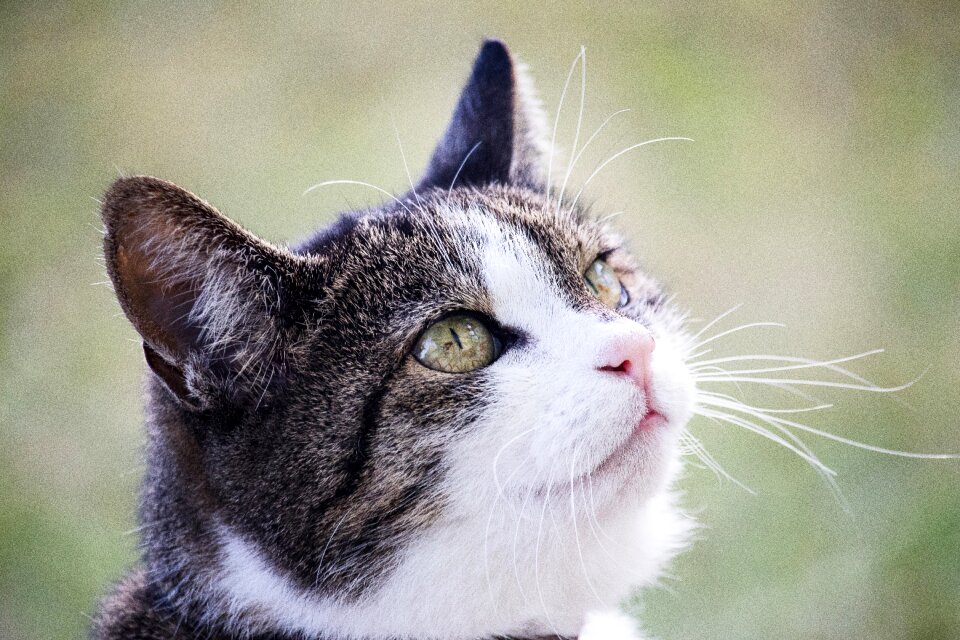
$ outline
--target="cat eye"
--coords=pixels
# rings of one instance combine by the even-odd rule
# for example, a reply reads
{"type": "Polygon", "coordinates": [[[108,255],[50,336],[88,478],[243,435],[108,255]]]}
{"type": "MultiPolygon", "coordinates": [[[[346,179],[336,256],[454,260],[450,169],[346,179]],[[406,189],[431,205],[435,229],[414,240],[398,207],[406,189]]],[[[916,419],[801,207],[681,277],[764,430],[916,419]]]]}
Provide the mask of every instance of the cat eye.
{"type": "Polygon", "coordinates": [[[500,348],[499,341],[486,325],[473,315],[460,313],[446,317],[429,326],[419,337],[412,351],[415,358],[422,364],[431,369],[449,373],[463,373],[489,365],[499,356],[500,348]]]}
{"type": "Polygon", "coordinates": [[[629,302],[629,296],[613,268],[606,261],[597,258],[584,273],[585,281],[597,299],[606,306],[612,309],[616,309],[625,305],[629,302]]]}

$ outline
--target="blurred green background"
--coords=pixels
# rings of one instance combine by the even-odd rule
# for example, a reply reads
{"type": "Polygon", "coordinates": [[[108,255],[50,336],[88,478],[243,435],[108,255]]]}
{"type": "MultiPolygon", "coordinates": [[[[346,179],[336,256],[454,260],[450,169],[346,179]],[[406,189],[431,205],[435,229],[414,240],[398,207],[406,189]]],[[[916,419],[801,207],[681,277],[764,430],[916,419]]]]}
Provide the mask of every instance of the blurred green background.
{"type": "MultiPolygon", "coordinates": [[[[878,445],[918,451],[960,451],[960,5],[947,1],[894,3],[580,3],[483,7],[477,3],[251,4],[62,2],[0,4],[0,638],[81,638],[96,600],[136,557],[134,505],[141,468],[141,348],[105,285],[96,199],[120,173],[147,173],[173,180],[208,199],[252,230],[275,241],[297,239],[344,208],[378,201],[374,191],[335,186],[304,196],[310,184],[337,178],[365,180],[399,193],[407,184],[394,127],[414,173],[426,163],[483,34],[502,36],[531,66],[551,117],[569,65],[583,43],[587,48],[586,134],[617,108],[631,107],[602,133],[574,171],[575,186],[616,149],[647,138],[684,134],[697,142],[653,144],[615,161],[587,189],[598,210],[627,211],[617,220],[646,262],[696,317],[710,319],[738,302],[745,305],[724,326],[756,320],[785,321],[787,330],[748,332],[718,344],[717,353],[778,353],[830,358],[884,346],[888,351],[854,367],[884,385],[926,376],[895,399],[857,392],[817,393],[837,408],[810,417],[810,424],[878,445]]],[[[742,430],[697,421],[692,428],[729,472],[758,492],[756,497],[695,467],[683,479],[687,505],[705,525],[698,543],[677,561],[664,587],[637,604],[651,633],[668,638],[960,638],[960,463],[904,460],[810,439],[817,453],[836,470],[851,511],[845,512],[817,474],[796,457],[742,430]]],[[[560,141],[570,151],[578,98],[573,92],[561,119],[560,141]]],[[[765,404],[790,402],[764,393],[765,404]]]]}

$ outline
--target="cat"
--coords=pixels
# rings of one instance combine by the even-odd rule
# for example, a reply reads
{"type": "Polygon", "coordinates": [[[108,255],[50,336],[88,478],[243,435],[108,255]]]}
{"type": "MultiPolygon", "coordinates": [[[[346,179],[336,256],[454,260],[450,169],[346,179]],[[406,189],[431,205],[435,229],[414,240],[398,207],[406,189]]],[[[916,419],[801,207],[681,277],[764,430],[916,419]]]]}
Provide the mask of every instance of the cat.
{"type": "Polygon", "coordinates": [[[342,214],[337,222],[292,248],[275,246],[245,231],[198,197],[166,181],[144,176],[120,178],[108,189],[102,205],[107,269],[120,305],[140,336],[149,371],[146,391],[147,465],[140,503],[142,560],[100,605],[91,630],[96,640],[356,638],[446,640],[553,637],[616,640],[641,637],[642,631],[616,606],[636,588],[654,584],[671,558],[685,547],[695,523],[680,509],[673,484],[681,468],[681,435],[694,410],[695,390],[683,317],[612,229],[550,182],[551,146],[544,117],[525,70],[499,40],[484,41],[452,117],[421,178],[412,189],[381,206],[342,214]]]}

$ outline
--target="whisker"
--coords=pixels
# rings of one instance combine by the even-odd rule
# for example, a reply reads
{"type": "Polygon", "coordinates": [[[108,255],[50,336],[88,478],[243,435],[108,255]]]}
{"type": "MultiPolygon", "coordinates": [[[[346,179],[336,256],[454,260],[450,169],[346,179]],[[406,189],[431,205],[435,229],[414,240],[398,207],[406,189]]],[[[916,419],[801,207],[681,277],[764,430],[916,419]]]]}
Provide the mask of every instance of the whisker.
{"type": "Polygon", "coordinates": [[[695,411],[699,415],[714,418],[721,421],[736,425],[770,440],[791,451],[813,466],[832,476],[837,475],[834,471],[821,462],[816,456],[806,452],[775,434],[739,416],[733,415],[720,411],[712,410],[702,406],[698,406],[695,411]]]}
{"type": "Polygon", "coordinates": [[[548,161],[547,178],[545,194],[549,200],[551,196],[551,192],[553,168],[553,163],[555,152],[557,133],[560,115],[567,91],[574,72],[578,63],[585,54],[585,50],[582,46],[580,52],[574,60],[569,70],[561,92],[557,108],[551,139],[550,151],[548,161]]]}
{"type": "Polygon", "coordinates": [[[763,413],[784,414],[813,412],[833,408],[834,404],[828,403],[807,407],[784,409],[762,408],[746,404],[727,394],[715,393],[700,390],[698,393],[698,399],[720,399],[738,404],[739,406],[763,413]]]}
{"type": "Polygon", "coordinates": [[[339,528],[350,514],[350,510],[346,510],[333,529],[321,553],[319,560],[318,560],[316,573],[318,582],[323,577],[320,571],[325,570],[324,565],[324,560],[328,550],[330,547],[339,528]]]}
{"type": "MultiPolygon", "coordinates": [[[[620,109],[607,117],[594,132],[572,159],[572,163],[568,169],[568,174],[565,178],[564,187],[561,191],[561,205],[563,192],[565,188],[567,179],[582,155],[594,140],[602,131],[616,116],[630,111],[630,109],[620,109]]],[[[603,222],[624,212],[617,212],[606,217],[599,222],[603,222]]]]}
{"type": "Polygon", "coordinates": [[[579,528],[577,522],[576,503],[574,489],[574,483],[576,476],[575,472],[578,450],[575,450],[573,456],[571,456],[570,475],[570,501],[571,517],[575,535],[575,540],[584,579],[594,596],[602,607],[606,608],[607,605],[597,592],[589,577],[589,573],[587,570],[579,534],[579,528]]]}
{"type": "Polygon", "coordinates": [[[712,349],[706,349],[693,354],[689,356],[685,359],[688,361],[707,354],[712,352],[714,350],[712,349]]]}
{"type": "Polygon", "coordinates": [[[592,482],[590,483],[591,491],[589,506],[588,508],[585,479],[591,480],[590,475],[581,475],[579,479],[581,497],[583,498],[585,509],[587,512],[587,520],[594,538],[605,555],[611,560],[616,562],[618,558],[609,552],[606,546],[600,538],[598,532],[608,539],[611,537],[604,532],[597,519],[596,512],[596,506],[592,494],[592,482]]]}
{"type": "Polygon", "coordinates": [[[586,54],[585,47],[581,46],[580,56],[581,58],[581,92],[578,116],[574,139],[570,153],[570,160],[560,189],[558,193],[557,206],[559,212],[562,208],[563,196],[575,159],[581,131],[584,108],[585,104],[586,82],[586,54]]]}
{"type": "Polygon", "coordinates": [[[492,463],[492,467],[494,483],[497,489],[498,497],[505,497],[503,493],[503,486],[499,480],[498,466],[500,457],[506,450],[509,446],[518,440],[537,429],[536,425],[514,436],[501,446],[494,458],[492,463]]]}
{"type": "MultiPolygon", "coordinates": [[[[504,495],[502,488],[506,486],[524,467],[525,462],[530,459],[529,455],[524,459],[523,464],[517,466],[506,479],[502,486],[498,487],[498,493],[495,497],[488,516],[484,534],[484,564],[485,576],[488,588],[488,596],[492,602],[496,607],[497,603],[494,595],[493,583],[491,579],[492,574],[490,569],[489,556],[489,541],[491,526],[493,519],[497,512],[497,506],[501,503],[501,499],[504,495]]],[[[516,547],[514,547],[514,563],[516,568],[516,547]]],[[[528,602],[525,595],[521,589],[521,594],[525,602],[528,602]]],[[[517,512],[518,518],[518,529],[519,531],[520,514],[517,512]]],[[[519,572],[516,570],[517,576],[519,586],[519,572]]],[[[515,530],[514,546],[516,544],[516,532],[515,530]]],[[[530,494],[528,491],[527,497],[528,499],[530,494]]]]}
{"type": "MultiPolygon", "coordinates": [[[[586,477],[590,493],[591,513],[595,524],[601,535],[610,542],[620,548],[625,549],[629,549],[630,547],[621,541],[615,539],[601,526],[596,514],[596,503],[594,491],[593,477],[587,473],[586,477]]],[[[581,483],[585,477],[581,476],[581,483]]]]}
{"type": "Polygon", "coordinates": [[[751,328],[766,327],[784,328],[786,326],[782,323],[772,322],[752,322],[735,327],[714,335],[690,347],[690,350],[700,348],[723,337],[751,328]]]}
{"type": "Polygon", "coordinates": [[[418,205],[421,209],[423,205],[415,187],[400,137],[398,128],[392,113],[391,115],[391,122],[394,130],[395,136],[400,152],[403,165],[408,181],[410,187],[417,201],[418,205]]]}
{"type": "MultiPolygon", "coordinates": [[[[743,413],[760,420],[780,432],[811,458],[816,460],[817,457],[805,442],[788,429],[784,428],[774,417],[747,410],[747,406],[734,399],[722,407],[743,413]]],[[[850,512],[850,506],[834,476],[827,473],[821,468],[815,467],[818,473],[825,481],[845,512],[850,512]]]]}
{"type": "MultiPolygon", "coordinates": [[[[550,616],[545,600],[542,588],[539,564],[539,560],[541,545],[541,540],[547,507],[550,505],[550,494],[553,486],[552,483],[548,485],[546,494],[543,500],[543,504],[535,545],[534,562],[534,568],[535,582],[541,607],[547,622],[553,630],[558,638],[563,637],[557,629],[550,616]]],[[[549,477],[553,478],[553,467],[551,466],[549,477]]]]}
{"type": "MultiPolygon", "coordinates": [[[[791,427],[828,439],[844,444],[869,451],[906,458],[935,460],[960,459],[960,454],[938,453],[925,453],[896,450],[869,444],[841,436],[807,425],[775,416],[766,416],[772,421],[787,427],[791,427]]],[[[751,413],[744,409],[743,413],[751,413]]],[[[734,406],[730,408],[737,410],[734,406]]]]}
{"type": "Polygon", "coordinates": [[[674,136],[657,138],[652,139],[631,145],[619,151],[599,165],[583,184],[574,199],[570,209],[575,209],[580,197],[585,189],[596,176],[609,164],[621,156],[631,151],[641,147],[660,142],[669,141],[685,141],[694,142],[690,138],[674,136]]]}
{"type": "MultiPolygon", "coordinates": [[[[531,484],[517,514],[517,520],[514,531],[512,550],[512,556],[514,568],[514,576],[521,596],[525,604],[529,605],[530,603],[527,597],[520,574],[518,559],[518,545],[523,517],[528,502],[534,491],[534,486],[531,484]]],[[[537,545],[539,545],[539,534],[538,532],[537,545]]],[[[542,525],[542,516],[541,514],[541,527],[542,525]]]]}
{"type": "Polygon", "coordinates": [[[691,337],[688,343],[692,343],[712,327],[714,326],[726,317],[735,312],[743,306],[743,303],[739,303],[721,314],[706,324],[695,334],[691,337]]]}
{"type": "Polygon", "coordinates": [[[865,352],[850,356],[821,361],[796,357],[763,355],[755,356],[733,356],[692,363],[694,371],[705,365],[712,365],[746,361],[776,361],[796,363],[788,365],[750,369],[723,370],[728,373],[735,374],[749,374],[775,372],[811,368],[824,368],[841,374],[864,384],[869,384],[869,380],[844,368],[835,366],[841,363],[853,361],[861,359],[884,352],[883,348],[865,352]]]}
{"type": "Polygon", "coordinates": [[[904,384],[892,387],[882,387],[871,384],[857,384],[809,379],[795,379],[761,378],[734,375],[722,377],[708,375],[695,378],[697,382],[734,382],[751,383],[772,386],[788,385],[809,386],[832,388],[839,388],[851,390],[866,391],[877,393],[892,393],[904,390],[915,384],[919,378],[904,384]]]}
{"type": "Polygon", "coordinates": [[[625,213],[624,209],[619,211],[613,212],[601,218],[596,221],[598,225],[602,225],[607,222],[625,213]]]}
{"type": "Polygon", "coordinates": [[[685,430],[681,435],[681,441],[690,447],[690,452],[698,458],[707,468],[711,470],[718,479],[727,479],[740,487],[752,495],[757,495],[755,491],[728,473],[725,469],[706,449],[700,441],[691,433],[685,430]]]}
{"type": "MultiPolygon", "coordinates": [[[[719,367],[705,367],[697,371],[691,369],[691,376],[695,381],[698,380],[698,376],[706,376],[708,371],[712,371],[720,375],[727,376],[732,374],[719,367]]],[[[738,391],[743,392],[742,386],[741,388],[739,384],[736,384],[738,391]]],[[[702,393],[702,390],[698,389],[698,393],[702,393]]]]}
{"type": "Polygon", "coordinates": [[[366,182],[354,180],[329,180],[314,185],[305,190],[302,195],[306,195],[320,188],[333,185],[349,185],[364,186],[372,189],[386,196],[394,201],[402,207],[408,213],[412,214],[409,208],[399,199],[395,195],[384,189],[375,185],[366,182]]]}
{"type": "Polygon", "coordinates": [[[447,197],[449,198],[459,176],[469,159],[482,143],[482,141],[476,143],[468,152],[459,166],[447,190],[447,197]]]}

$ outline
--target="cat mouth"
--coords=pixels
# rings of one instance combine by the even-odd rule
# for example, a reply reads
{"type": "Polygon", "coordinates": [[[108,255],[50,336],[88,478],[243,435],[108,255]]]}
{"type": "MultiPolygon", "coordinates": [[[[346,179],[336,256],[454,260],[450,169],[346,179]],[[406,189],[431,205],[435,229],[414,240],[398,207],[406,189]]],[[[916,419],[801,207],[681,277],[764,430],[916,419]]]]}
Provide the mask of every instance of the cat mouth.
{"type": "MultiPolygon", "coordinates": [[[[617,473],[630,466],[637,461],[640,455],[640,450],[648,447],[652,439],[669,425],[670,419],[651,404],[646,410],[643,415],[634,425],[631,431],[593,467],[586,470],[570,480],[569,484],[574,485],[588,481],[597,481],[617,473]]],[[[565,482],[554,485],[548,485],[535,491],[534,495],[543,498],[548,498],[553,489],[569,485],[565,482]]]]}
{"type": "Polygon", "coordinates": [[[664,415],[655,409],[649,409],[635,428],[633,436],[638,432],[647,432],[655,430],[665,426],[668,421],[664,415]]]}
{"type": "Polygon", "coordinates": [[[623,465],[632,452],[650,435],[664,428],[670,422],[661,412],[651,407],[634,427],[630,434],[607,455],[593,470],[585,474],[595,478],[623,465]]]}
{"type": "Polygon", "coordinates": [[[637,460],[639,450],[645,446],[655,434],[668,426],[669,420],[666,416],[654,407],[650,407],[635,425],[629,434],[608,453],[596,466],[582,473],[574,482],[588,480],[598,480],[621,470],[637,460]]]}

